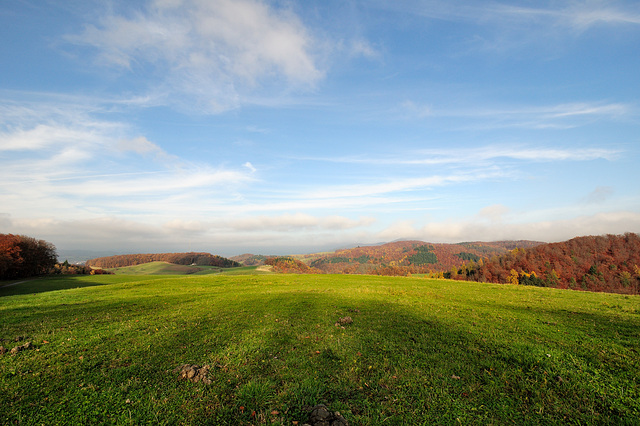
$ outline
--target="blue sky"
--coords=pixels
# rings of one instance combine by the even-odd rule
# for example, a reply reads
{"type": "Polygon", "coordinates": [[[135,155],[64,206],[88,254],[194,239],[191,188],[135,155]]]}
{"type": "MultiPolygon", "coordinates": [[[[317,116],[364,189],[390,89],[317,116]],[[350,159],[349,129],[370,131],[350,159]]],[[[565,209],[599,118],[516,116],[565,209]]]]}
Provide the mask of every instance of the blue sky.
{"type": "Polygon", "coordinates": [[[401,239],[448,242],[526,239],[554,242],[582,235],[640,232],[640,4],[635,1],[479,1],[463,0],[352,1],[158,0],[142,1],[14,0],[0,4],[0,232],[25,234],[53,242],[60,250],[81,249],[120,252],[201,250],[229,256],[246,252],[271,254],[308,252],[401,239]]]}

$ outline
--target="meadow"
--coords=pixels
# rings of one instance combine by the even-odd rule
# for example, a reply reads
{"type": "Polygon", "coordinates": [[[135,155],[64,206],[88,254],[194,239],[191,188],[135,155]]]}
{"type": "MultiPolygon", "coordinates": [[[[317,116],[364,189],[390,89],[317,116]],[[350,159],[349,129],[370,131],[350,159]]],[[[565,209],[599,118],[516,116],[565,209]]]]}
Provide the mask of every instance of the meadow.
{"type": "Polygon", "coordinates": [[[219,274],[230,275],[259,274],[265,273],[256,267],[246,267],[224,268],[213,266],[208,266],[200,265],[198,266],[173,264],[168,262],[156,261],[132,266],[113,268],[107,269],[112,273],[120,275],[188,275],[192,274],[197,275],[219,274]]]}
{"type": "Polygon", "coordinates": [[[508,424],[637,424],[640,412],[640,297],[634,296],[418,278],[338,275],[256,275],[246,268],[235,275],[111,275],[46,277],[0,289],[0,344],[7,348],[31,341],[34,348],[0,356],[0,424],[127,424],[302,425],[307,419],[306,407],[321,403],[342,414],[352,425],[508,424]],[[209,384],[180,380],[175,369],[184,364],[210,365],[209,384]]]}

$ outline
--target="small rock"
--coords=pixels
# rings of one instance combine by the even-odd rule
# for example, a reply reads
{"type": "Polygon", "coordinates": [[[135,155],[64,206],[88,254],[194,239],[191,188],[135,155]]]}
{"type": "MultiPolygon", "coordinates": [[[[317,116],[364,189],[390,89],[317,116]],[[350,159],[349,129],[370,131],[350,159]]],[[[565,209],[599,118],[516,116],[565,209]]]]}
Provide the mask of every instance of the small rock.
{"type": "Polygon", "coordinates": [[[0,346],[0,355],[1,355],[7,352],[9,350],[3,347],[5,346],[0,346]]]}
{"type": "Polygon", "coordinates": [[[312,410],[310,414],[310,423],[315,426],[325,426],[329,426],[330,418],[331,420],[332,415],[326,406],[322,404],[315,406],[312,410]]]}
{"type": "Polygon", "coordinates": [[[309,426],[348,426],[346,419],[337,412],[332,413],[324,404],[319,404],[311,409],[311,412],[309,418],[309,426]]]}

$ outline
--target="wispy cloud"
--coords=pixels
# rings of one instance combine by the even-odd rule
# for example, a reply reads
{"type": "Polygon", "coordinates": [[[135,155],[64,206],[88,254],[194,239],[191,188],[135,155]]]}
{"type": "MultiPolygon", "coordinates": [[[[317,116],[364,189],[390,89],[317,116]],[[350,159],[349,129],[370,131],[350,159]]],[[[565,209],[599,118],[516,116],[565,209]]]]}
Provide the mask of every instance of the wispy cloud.
{"type": "Polygon", "coordinates": [[[41,212],[37,206],[50,204],[61,216],[70,215],[75,217],[84,212],[131,215],[143,213],[154,214],[154,209],[180,210],[206,195],[217,194],[217,198],[234,198],[234,189],[254,180],[255,168],[239,165],[235,168],[203,163],[197,164],[167,153],[164,149],[144,136],[138,135],[133,127],[117,121],[107,121],[94,117],[90,111],[101,110],[97,105],[58,104],[54,110],[46,104],[27,103],[21,104],[4,102],[0,108],[8,113],[0,118],[0,128],[5,129],[0,134],[0,192],[15,213],[31,217],[41,212]]]}
{"type": "Polygon", "coordinates": [[[404,114],[410,118],[425,119],[450,118],[455,119],[464,119],[465,123],[459,126],[464,129],[472,128],[486,130],[505,128],[552,129],[567,129],[579,127],[596,121],[628,119],[637,115],[637,108],[633,105],[621,103],[587,102],[568,103],[551,105],[498,107],[488,108],[484,106],[448,108],[431,105],[425,105],[412,101],[406,101],[400,106],[404,114]]]}
{"type": "Polygon", "coordinates": [[[455,184],[472,181],[479,181],[491,178],[495,178],[499,173],[481,172],[473,172],[445,175],[440,175],[411,178],[398,178],[359,184],[345,185],[336,185],[317,190],[310,191],[305,198],[318,199],[356,198],[376,196],[428,189],[441,186],[455,184]]]}
{"type": "Polygon", "coordinates": [[[598,0],[582,0],[558,2],[508,2],[504,1],[482,2],[466,0],[411,0],[404,2],[377,2],[378,7],[397,11],[428,19],[475,25],[477,31],[458,47],[467,53],[488,52],[509,52],[533,45],[541,46],[545,50],[556,49],[563,44],[563,40],[574,39],[593,29],[600,28],[617,29],[640,25],[640,7],[632,2],[626,2],[598,0]]]}
{"type": "Polygon", "coordinates": [[[316,58],[319,47],[313,36],[296,15],[287,7],[273,7],[258,0],[218,0],[214,1],[184,0],[169,1],[155,0],[146,2],[144,6],[131,11],[128,15],[112,14],[106,15],[97,23],[88,24],[82,33],[66,36],[67,41],[82,46],[89,46],[97,51],[99,62],[131,72],[146,72],[152,84],[149,88],[153,101],[194,107],[204,112],[218,112],[234,108],[242,103],[244,97],[250,96],[266,87],[309,89],[324,76],[316,58]]]}
{"type": "Polygon", "coordinates": [[[417,0],[390,5],[386,2],[378,2],[379,7],[408,11],[428,18],[452,21],[474,22],[481,25],[521,25],[525,23],[538,25],[557,26],[585,29],[598,24],[614,25],[619,24],[640,24],[640,9],[636,6],[613,1],[597,0],[593,1],[547,2],[540,2],[538,7],[530,7],[504,2],[478,2],[466,0],[445,1],[441,0],[417,0]]]}
{"type": "Polygon", "coordinates": [[[487,16],[506,17],[519,21],[539,23],[547,22],[557,26],[563,26],[583,31],[596,25],[614,25],[629,24],[636,25],[640,24],[640,10],[633,8],[628,5],[623,6],[610,1],[597,1],[589,1],[567,2],[556,8],[551,7],[545,8],[521,7],[504,4],[497,4],[487,8],[487,16]]]}
{"type": "MultiPolygon", "coordinates": [[[[415,165],[464,165],[485,163],[485,167],[490,163],[502,160],[515,160],[533,162],[582,161],[588,161],[600,159],[612,161],[620,157],[622,150],[611,148],[580,147],[568,148],[557,148],[521,145],[510,146],[500,145],[490,145],[476,148],[454,149],[428,149],[409,152],[402,155],[394,154],[377,157],[363,155],[346,157],[307,157],[302,159],[309,161],[320,161],[369,165],[388,165],[392,166],[415,165]]],[[[466,180],[465,175],[461,175],[454,177],[432,177],[420,179],[403,180],[393,184],[382,184],[378,187],[382,193],[386,187],[400,190],[417,186],[428,186],[437,185],[449,182],[466,180]]],[[[361,188],[348,188],[344,191],[338,191],[338,193],[354,191],[361,188]]],[[[484,173],[484,177],[495,177],[497,175],[484,173]]]]}

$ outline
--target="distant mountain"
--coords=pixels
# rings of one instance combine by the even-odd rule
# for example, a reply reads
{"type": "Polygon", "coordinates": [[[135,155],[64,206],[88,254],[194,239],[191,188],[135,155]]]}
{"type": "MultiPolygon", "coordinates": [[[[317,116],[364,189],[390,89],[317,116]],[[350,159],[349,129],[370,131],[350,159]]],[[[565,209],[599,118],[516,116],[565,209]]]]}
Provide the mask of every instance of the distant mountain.
{"type": "Polygon", "coordinates": [[[159,261],[182,265],[214,266],[221,267],[233,267],[242,266],[238,262],[216,255],[208,253],[200,253],[190,252],[188,253],[172,253],[150,254],[138,254],[118,255],[91,259],[86,261],[87,266],[103,268],[112,268],[130,266],[159,261]]]}
{"type": "Polygon", "coordinates": [[[69,250],[65,249],[57,249],[58,256],[58,260],[62,262],[67,261],[71,264],[84,264],[87,260],[101,257],[106,257],[111,256],[115,254],[114,252],[102,251],[81,250],[73,249],[69,250]]]}

